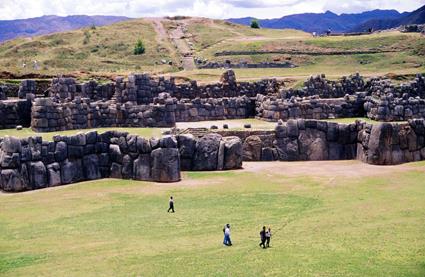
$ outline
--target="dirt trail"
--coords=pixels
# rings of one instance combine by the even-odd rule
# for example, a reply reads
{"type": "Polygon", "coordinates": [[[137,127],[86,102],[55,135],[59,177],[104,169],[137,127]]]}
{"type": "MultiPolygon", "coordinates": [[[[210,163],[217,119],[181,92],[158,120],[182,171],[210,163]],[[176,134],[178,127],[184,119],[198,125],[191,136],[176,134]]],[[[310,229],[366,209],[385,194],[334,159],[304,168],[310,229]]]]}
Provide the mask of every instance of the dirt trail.
{"type": "Polygon", "coordinates": [[[193,52],[188,42],[186,37],[189,35],[186,30],[187,26],[187,20],[191,20],[190,19],[175,21],[175,28],[169,30],[164,26],[163,21],[168,19],[160,18],[149,18],[157,34],[157,38],[159,43],[166,46],[172,55],[185,70],[191,70],[196,69],[196,67],[193,56],[193,52]]]}

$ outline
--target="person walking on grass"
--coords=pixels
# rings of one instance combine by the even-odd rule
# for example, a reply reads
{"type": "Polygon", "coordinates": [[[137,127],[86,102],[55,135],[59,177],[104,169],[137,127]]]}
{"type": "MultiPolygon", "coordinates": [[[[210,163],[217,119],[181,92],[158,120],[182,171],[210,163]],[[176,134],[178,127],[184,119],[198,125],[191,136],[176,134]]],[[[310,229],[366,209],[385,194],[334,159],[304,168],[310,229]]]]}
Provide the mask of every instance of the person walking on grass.
{"type": "Polygon", "coordinates": [[[233,245],[232,244],[230,237],[230,224],[226,224],[223,229],[224,237],[223,244],[229,246],[233,245]]]}
{"type": "Polygon", "coordinates": [[[169,208],[167,212],[171,212],[170,211],[173,213],[175,212],[174,207],[174,201],[173,196],[170,196],[169,203],[169,208]]]}
{"type": "Polygon", "coordinates": [[[266,246],[265,244],[266,242],[266,228],[264,225],[262,229],[260,232],[260,237],[261,241],[259,245],[260,247],[262,246],[265,250],[266,246]]]}
{"type": "Polygon", "coordinates": [[[269,227],[265,234],[266,240],[266,246],[267,248],[270,247],[270,242],[272,234],[271,232],[271,228],[269,227]]]}

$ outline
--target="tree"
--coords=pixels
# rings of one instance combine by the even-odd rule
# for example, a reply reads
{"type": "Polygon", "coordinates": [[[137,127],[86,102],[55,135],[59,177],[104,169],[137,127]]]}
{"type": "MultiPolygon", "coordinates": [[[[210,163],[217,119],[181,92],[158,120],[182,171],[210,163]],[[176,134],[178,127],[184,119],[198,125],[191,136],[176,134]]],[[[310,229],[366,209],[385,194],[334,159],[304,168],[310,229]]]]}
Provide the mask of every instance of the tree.
{"type": "Polygon", "coordinates": [[[257,20],[252,20],[251,23],[251,28],[258,29],[260,28],[260,26],[257,20]]]}
{"type": "Polygon", "coordinates": [[[134,50],[134,55],[140,55],[145,53],[145,48],[143,43],[141,39],[139,39],[136,44],[134,50]]]}

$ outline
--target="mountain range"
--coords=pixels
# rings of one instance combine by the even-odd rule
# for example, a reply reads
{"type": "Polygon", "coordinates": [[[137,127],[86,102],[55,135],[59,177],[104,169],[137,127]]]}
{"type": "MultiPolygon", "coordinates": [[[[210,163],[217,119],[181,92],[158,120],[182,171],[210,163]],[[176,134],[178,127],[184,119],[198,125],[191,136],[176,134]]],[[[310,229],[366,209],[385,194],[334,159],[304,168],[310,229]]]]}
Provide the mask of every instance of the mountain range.
{"type": "MultiPolygon", "coordinates": [[[[408,24],[421,24],[425,23],[425,5],[416,11],[400,13],[395,10],[375,10],[354,14],[342,14],[338,15],[330,11],[323,13],[307,13],[290,15],[274,19],[258,19],[260,26],[265,28],[282,29],[286,28],[302,30],[308,32],[315,32],[322,33],[330,28],[334,32],[356,32],[368,30],[370,28],[377,30],[386,29],[408,24]]],[[[250,17],[238,18],[227,19],[231,22],[244,25],[248,25],[256,18],[250,17]]]]}
{"type": "Polygon", "coordinates": [[[73,30],[94,25],[99,26],[107,25],[121,21],[127,20],[130,18],[119,16],[96,16],[76,15],[63,17],[51,15],[27,19],[9,20],[0,20],[0,42],[3,41],[13,39],[19,37],[27,37],[66,31],[73,30]]]}

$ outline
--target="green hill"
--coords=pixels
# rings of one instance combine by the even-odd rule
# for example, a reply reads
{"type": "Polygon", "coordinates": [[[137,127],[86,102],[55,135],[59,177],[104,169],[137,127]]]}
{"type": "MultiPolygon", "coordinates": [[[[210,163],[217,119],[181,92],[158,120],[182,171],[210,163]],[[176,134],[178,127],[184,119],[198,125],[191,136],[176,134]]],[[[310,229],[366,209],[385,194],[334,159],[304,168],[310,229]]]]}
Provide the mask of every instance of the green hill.
{"type": "Polygon", "coordinates": [[[301,79],[313,74],[324,73],[331,77],[360,72],[367,75],[395,73],[402,75],[425,71],[425,45],[423,37],[419,34],[406,34],[398,32],[385,32],[360,36],[314,37],[307,33],[295,30],[255,29],[223,21],[203,18],[175,17],[177,18],[155,18],[130,20],[106,26],[79,30],[29,38],[12,40],[0,45],[0,68],[17,76],[36,72],[43,75],[72,74],[78,76],[95,75],[106,76],[136,72],[148,72],[200,79],[207,81],[217,80],[223,69],[196,69],[194,59],[219,63],[262,63],[266,62],[281,63],[288,62],[294,64],[296,68],[279,68],[237,69],[237,76],[243,79],[253,79],[267,77],[293,77],[301,79]],[[141,55],[134,55],[133,50],[138,39],[142,40],[147,51],[141,55]],[[32,65],[34,60],[38,61],[39,67],[36,71],[32,65]]]}

